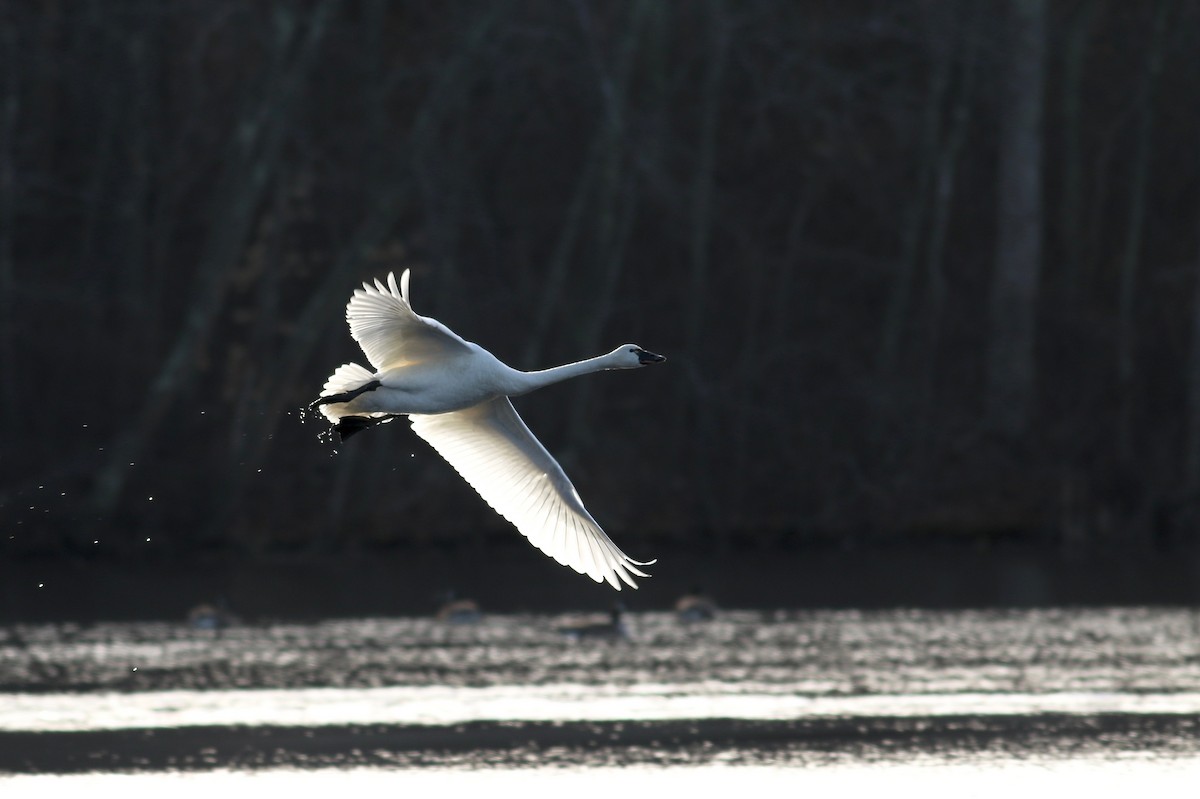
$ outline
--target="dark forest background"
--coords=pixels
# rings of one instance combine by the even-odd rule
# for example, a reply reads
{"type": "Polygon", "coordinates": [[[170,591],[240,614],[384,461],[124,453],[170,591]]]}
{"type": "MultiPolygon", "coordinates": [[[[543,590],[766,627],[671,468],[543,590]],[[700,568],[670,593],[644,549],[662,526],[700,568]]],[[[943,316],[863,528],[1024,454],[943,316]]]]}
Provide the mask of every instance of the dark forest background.
{"type": "Polygon", "coordinates": [[[1200,496],[1200,4],[1190,0],[953,2],[720,0],[607,2],[7,0],[0,12],[0,557],[146,560],[225,550],[240,557],[474,545],[517,536],[402,422],[335,446],[318,438],[325,424],[300,412],[338,363],[364,360],[346,331],[342,308],[359,281],[411,267],[415,306],[518,368],[536,368],[588,357],[630,340],[669,357],[665,367],[584,378],[518,401],[527,423],[559,458],[598,519],[634,558],[681,550],[869,548],[916,540],[1021,541],[1056,552],[1194,551],[1200,496]]]}

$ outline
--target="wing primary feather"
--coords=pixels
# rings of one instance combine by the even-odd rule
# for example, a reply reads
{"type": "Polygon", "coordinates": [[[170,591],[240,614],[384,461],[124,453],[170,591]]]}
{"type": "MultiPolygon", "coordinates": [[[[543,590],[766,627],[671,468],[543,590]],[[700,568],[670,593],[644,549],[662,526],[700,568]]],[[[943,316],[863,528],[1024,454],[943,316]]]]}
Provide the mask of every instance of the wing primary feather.
{"type": "Polygon", "coordinates": [[[611,574],[611,568],[604,557],[600,550],[599,543],[593,534],[586,537],[592,560],[594,564],[604,563],[606,567],[602,571],[597,564],[596,571],[596,578],[599,583],[601,572],[603,572],[603,577],[620,590],[611,574]]]}
{"type": "MultiPolygon", "coordinates": [[[[556,509],[556,503],[552,502],[552,498],[548,493],[544,495],[544,500],[538,509],[531,529],[536,534],[539,548],[546,552],[546,531],[551,523],[552,518],[556,509]]],[[[548,552],[546,553],[554,557],[554,553],[548,552]]]]}
{"type": "Polygon", "coordinates": [[[580,537],[577,530],[572,530],[569,534],[564,536],[563,546],[563,550],[566,554],[566,558],[577,564],[582,558],[582,554],[580,550],[580,537]]]}
{"type": "Polygon", "coordinates": [[[578,530],[572,530],[572,559],[578,565],[577,570],[587,575],[593,579],[597,579],[596,571],[594,565],[594,559],[591,553],[587,534],[580,535],[578,530]]]}
{"type": "Polygon", "coordinates": [[[572,520],[572,514],[571,510],[560,503],[556,503],[556,508],[552,522],[555,534],[559,541],[556,549],[565,560],[569,559],[569,555],[564,545],[568,534],[568,529],[572,520]]]}
{"type": "Polygon", "coordinates": [[[551,554],[557,561],[567,564],[571,562],[569,554],[566,549],[563,533],[564,527],[561,506],[557,506],[549,525],[546,543],[546,551],[551,554]]]}
{"type": "Polygon", "coordinates": [[[588,564],[590,576],[598,582],[602,580],[608,570],[606,561],[600,557],[594,545],[594,533],[589,529],[581,529],[578,534],[579,540],[580,558],[588,564]]]}

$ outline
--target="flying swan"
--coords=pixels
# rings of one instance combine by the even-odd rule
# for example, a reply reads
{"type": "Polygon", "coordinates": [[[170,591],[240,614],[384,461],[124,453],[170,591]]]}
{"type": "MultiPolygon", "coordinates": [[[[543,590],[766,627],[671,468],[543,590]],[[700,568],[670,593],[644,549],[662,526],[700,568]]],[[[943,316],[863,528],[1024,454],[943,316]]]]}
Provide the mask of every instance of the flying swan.
{"type": "Polygon", "coordinates": [[[416,314],[410,304],[408,269],[398,280],[389,272],[386,285],[377,280],[353,292],[345,313],[352,334],[376,372],[352,362],[338,367],[326,382],[319,398],[313,404],[331,421],[342,440],[369,427],[408,414],[413,430],[436,450],[472,486],[486,502],[548,556],[582,574],[621,590],[622,582],[636,589],[633,577],[649,576],[638,568],[655,563],[634,561],[618,548],[592,518],[565,472],[521,420],[509,399],[570,378],[602,370],[636,368],[666,360],[631,343],[619,347],[608,354],[544,370],[525,372],[507,366],[485,349],[463,339],[436,320],[416,314]]]}

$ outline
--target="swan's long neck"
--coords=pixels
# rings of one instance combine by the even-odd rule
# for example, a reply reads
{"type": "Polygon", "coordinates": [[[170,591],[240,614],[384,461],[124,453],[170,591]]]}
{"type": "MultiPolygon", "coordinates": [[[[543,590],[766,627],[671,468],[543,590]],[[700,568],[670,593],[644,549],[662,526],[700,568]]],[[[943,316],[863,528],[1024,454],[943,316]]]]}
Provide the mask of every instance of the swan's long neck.
{"type": "Polygon", "coordinates": [[[526,372],[513,369],[513,389],[508,395],[515,396],[533,391],[559,382],[583,375],[612,368],[610,354],[612,353],[547,369],[526,372]]]}

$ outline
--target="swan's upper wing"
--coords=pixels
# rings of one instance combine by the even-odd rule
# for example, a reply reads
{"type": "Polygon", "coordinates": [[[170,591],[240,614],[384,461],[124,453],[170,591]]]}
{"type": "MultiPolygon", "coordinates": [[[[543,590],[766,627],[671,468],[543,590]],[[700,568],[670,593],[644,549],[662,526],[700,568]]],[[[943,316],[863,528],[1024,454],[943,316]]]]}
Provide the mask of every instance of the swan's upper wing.
{"type": "Polygon", "coordinates": [[[347,306],[346,315],[352,336],[361,346],[368,359],[378,371],[430,360],[436,360],[471,351],[469,345],[456,334],[437,321],[417,314],[412,310],[408,297],[409,270],[404,271],[398,288],[394,274],[389,273],[386,286],[377,279],[373,286],[366,283],[353,294],[347,306]]]}
{"type": "Polygon", "coordinates": [[[580,497],[560,466],[527,428],[506,396],[464,410],[436,415],[410,415],[414,431],[433,446],[497,512],[516,526],[533,544],[560,563],[620,590],[622,581],[636,589],[632,576],[648,576],[636,567],[650,564],[631,560],[607,536],[584,507],[580,497]]]}

